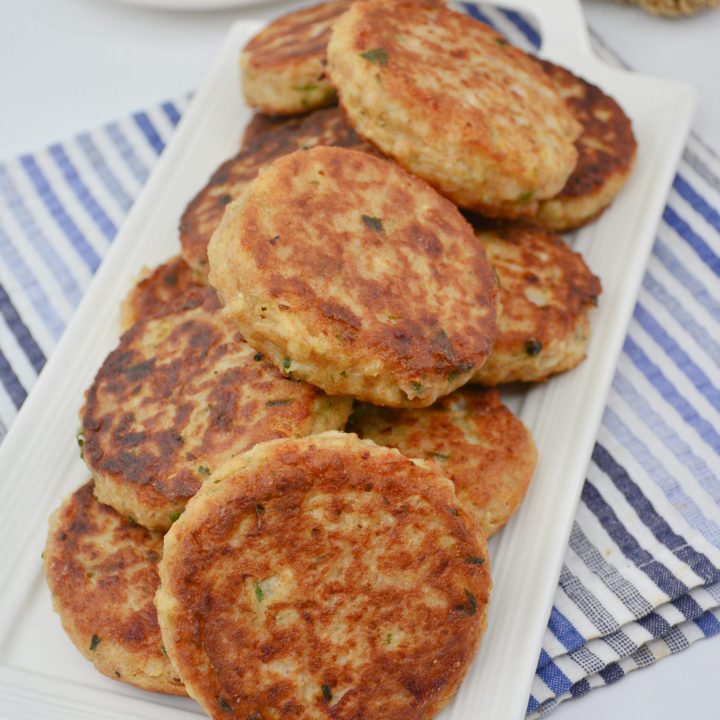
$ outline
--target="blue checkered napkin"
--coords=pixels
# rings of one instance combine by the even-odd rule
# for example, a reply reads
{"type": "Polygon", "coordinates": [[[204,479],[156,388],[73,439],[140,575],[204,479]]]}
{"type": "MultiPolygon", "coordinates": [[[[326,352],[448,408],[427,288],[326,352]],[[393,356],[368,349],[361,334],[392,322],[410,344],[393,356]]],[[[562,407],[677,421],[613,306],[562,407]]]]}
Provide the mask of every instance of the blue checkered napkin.
{"type": "MultiPolygon", "coordinates": [[[[528,707],[530,718],[544,717],[561,701],[582,695],[720,631],[720,435],[720,301],[717,278],[720,266],[720,160],[694,136],[688,143],[659,231],[610,395],[571,536],[528,707]]],[[[7,430],[186,105],[184,98],[0,165],[0,438],[7,430]]],[[[462,10],[496,26],[514,43],[530,51],[540,46],[540,36],[530,21],[513,12],[462,3],[462,10]]],[[[608,62],[620,63],[595,36],[596,49],[608,62]]]]}

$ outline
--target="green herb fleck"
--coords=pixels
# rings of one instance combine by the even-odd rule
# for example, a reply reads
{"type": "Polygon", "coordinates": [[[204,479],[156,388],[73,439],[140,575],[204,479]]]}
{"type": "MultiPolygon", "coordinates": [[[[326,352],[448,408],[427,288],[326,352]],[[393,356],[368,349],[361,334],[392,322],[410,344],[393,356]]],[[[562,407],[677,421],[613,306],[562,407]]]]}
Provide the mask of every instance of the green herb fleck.
{"type": "Polygon", "coordinates": [[[260,516],[264,514],[265,512],[265,507],[261,504],[256,504],[255,509],[256,515],[260,516]]]}
{"type": "Polygon", "coordinates": [[[332,700],[333,695],[330,686],[327,684],[323,684],[321,688],[323,696],[328,702],[332,700]]]}
{"type": "Polygon", "coordinates": [[[391,644],[392,640],[392,635],[391,633],[387,633],[385,640],[386,644],[391,644]]]}
{"type": "Polygon", "coordinates": [[[223,205],[226,205],[232,202],[233,199],[231,195],[227,194],[224,194],[220,196],[219,195],[218,202],[223,205]]]}
{"type": "Polygon", "coordinates": [[[363,214],[362,219],[363,223],[371,230],[375,232],[380,233],[384,231],[382,220],[376,217],[363,214]]]}
{"type": "Polygon", "coordinates": [[[502,46],[506,46],[510,44],[509,41],[504,38],[497,38],[496,41],[495,41],[497,45],[502,46]]]}
{"type": "Polygon", "coordinates": [[[437,452],[428,451],[427,454],[433,458],[443,460],[448,460],[451,456],[448,454],[437,452]]]}
{"type": "Polygon", "coordinates": [[[166,656],[167,654],[167,652],[164,643],[162,643],[161,646],[161,654],[166,656]]]}
{"type": "Polygon", "coordinates": [[[485,559],[482,557],[472,556],[468,556],[465,558],[465,562],[469,564],[477,565],[481,565],[485,563],[485,559]]]}
{"type": "Polygon", "coordinates": [[[293,401],[290,399],[277,399],[275,400],[271,400],[266,402],[266,406],[269,407],[284,406],[289,404],[293,401]]]}
{"type": "Polygon", "coordinates": [[[372,63],[376,63],[384,68],[388,63],[388,54],[383,48],[376,48],[360,53],[360,56],[372,63]]]}
{"type": "Polygon", "coordinates": [[[221,709],[225,712],[232,712],[232,708],[230,704],[225,698],[221,697],[219,698],[218,699],[218,704],[221,709]]]}
{"type": "Polygon", "coordinates": [[[451,383],[458,379],[461,375],[466,373],[473,369],[476,363],[461,363],[457,368],[449,373],[447,381],[451,383]]]}
{"type": "Polygon", "coordinates": [[[41,560],[44,560],[45,556],[45,552],[44,549],[41,553],[41,560]]]}
{"type": "Polygon", "coordinates": [[[465,594],[467,598],[467,604],[463,606],[468,615],[474,615],[477,611],[477,602],[473,594],[467,589],[465,589],[465,594]]]}
{"type": "Polygon", "coordinates": [[[525,351],[528,356],[533,357],[537,356],[541,352],[542,348],[542,344],[536,340],[530,340],[525,343],[525,351]]]}
{"type": "Polygon", "coordinates": [[[182,514],[184,510],[180,510],[175,512],[174,512],[169,515],[169,518],[171,522],[172,523],[176,522],[182,514]]]}
{"type": "Polygon", "coordinates": [[[84,431],[82,427],[77,430],[76,435],[76,439],[80,452],[80,457],[83,458],[84,456],[84,448],[85,440],[84,431]]]}
{"type": "Polygon", "coordinates": [[[524,192],[518,197],[517,202],[520,203],[527,203],[533,198],[535,194],[535,190],[530,190],[525,192],[524,192]]]}
{"type": "Polygon", "coordinates": [[[313,83],[306,83],[306,84],[295,86],[294,85],[292,89],[299,92],[310,92],[317,89],[319,87],[313,83]]]}
{"type": "Polygon", "coordinates": [[[459,516],[459,512],[457,508],[452,506],[449,507],[449,512],[454,516],[459,516]]]}
{"type": "Polygon", "coordinates": [[[341,377],[346,378],[348,377],[348,373],[347,370],[341,370],[340,373],[341,377]]]}
{"type": "Polygon", "coordinates": [[[93,633],[91,640],[90,645],[89,647],[90,651],[95,651],[97,647],[101,641],[101,639],[98,635],[94,634],[93,633]]]}
{"type": "Polygon", "coordinates": [[[255,586],[255,595],[257,599],[258,603],[262,603],[264,596],[263,590],[262,589],[259,584],[260,583],[256,583],[255,586]]]}
{"type": "Polygon", "coordinates": [[[137,524],[138,524],[136,520],[132,515],[128,515],[127,517],[127,521],[130,526],[137,526],[137,524]]]}
{"type": "Polygon", "coordinates": [[[263,356],[262,355],[260,352],[256,352],[253,359],[257,362],[257,361],[261,361],[263,356]]]}
{"type": "Polygon", "coordinates": [[[292,364],[292,359],[288,357],[284,357],[282,365],[282,369],[287,372],[290,368],[292,364]]]}
{"type": "Polygon", "coordinates": [[[417,395],[422,395],[424,392],[424,387],[423,383],[414,381],[411,384],[417,395]]]}
{"type": "Polygon", "coordinates": [[[202,475],[208,476],[210,474],[210,470],[207,466],[201,465],[197,467],[197,472],[202,475]]]}

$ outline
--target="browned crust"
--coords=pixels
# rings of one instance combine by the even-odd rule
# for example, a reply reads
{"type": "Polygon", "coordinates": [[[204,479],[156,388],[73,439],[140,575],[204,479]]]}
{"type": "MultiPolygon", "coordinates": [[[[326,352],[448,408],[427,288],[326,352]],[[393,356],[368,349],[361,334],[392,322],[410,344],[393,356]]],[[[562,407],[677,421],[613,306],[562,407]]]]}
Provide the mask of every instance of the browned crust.
{"type": "Polygon", "coordinates": [[[338,148],[320,147],[280,158],[249,187],[241,201],[231,207],[213,240],[211,281],[250,343],[272,355],[276,366],[283,366],[283,357],[293,361],[292,373],[334,394],[346,394],[383,405],[414,404],[424,406],[458,386],[487,358],[495,335],[495,281],[481,245],[475,239],[472,229],[451,203],[393,163],[362,153],[338,148]],[[372,378],[397,388],[397,396],[379,398],[372,390],[348,384],[371,366],[376,369],[372,378]],[[298,347],[305,337],[322,339],[322,349],[313,345],[298,347]]]}
{"type": "MultiPolygon", "coordinates": [[[[325,409],[350,403],[329,398],[314,386],[286,381],[267,360],[245,343],[233,324],[217,310],[201,307],[180,313],[169,313],[141,321],[123,335],[117,348],[107,356],[87,394],[81,417],[84,436],[84,459],[95,476],[97,497],[151,529],[166,529],[221,461],[268,439],[310,433],[322,419],[325,409]]],[[[322,430],[339,427],[334,421],[322,430]]]]}
{"type": "Polygon", "coordinates": [[[579,253],[574,252],[559,235],[537,227],[508,224],[501,224],[477,234],[498,277],[499,289],[498,304],[500,308],[497,337],[489,360],[476,374],[472,380],[490,384],[523,381],[537,381],[574,367],[583,359],[588,338],[588,313],[597,303],[601,290],[600,280],[590,270],[579,253]]]}
{"type": "MultiPolygon", "coordinates": [[[[575,75],[567,69],[541,59],[540,63],[545,73],[550,77],[576,119],[582,125],[582,133],[575,142],[578,158],[575,168],[561,191],[551,201],[569,203],[587,197],[597,197],[597,202],[586,215],[580,215],[553,227],[557,230],[567,230],[574,229],[594,220],[609,204],[622,187],[632,168],[636,153],[637,145],[630,120],[618,103],[596,86],[575,75]]],[[[544,223],[546,214],[541,206],[538,216],[539,221],[544,223]]]]}
{"type": "Polygon", "coordinates": [[[250,182],[257,176],[259,169],[280,157],[302,148],[326,145],[372,150],[349,126],[339,108],[335,107],[317,111],[300,118],[287,118],[277,121],[258,120],[254,130],[251,122],[249,139],[245,138],[242,150],[236,156],[225,162],[216,170],[207,184],[188,205],[181,219],[179,231],[183,257],[193,270],[203,276],[208,274],[207,246],[212,235],[222,218],[227,204],[238,198],[250,182]]]}
{"type": "Polygon", "coordinates": [[[163,540],[161,535],[132,524],[109,507],[98,502],[93,496],[93,485],[90,481],[69,496],[51,518],[44,558],[46,576],[56,610],[68,635],[81,653],[104,675],[150,691],[185,695],[184,687],[164,652],[153,598],[159,585],[158,564],[162,552],[163,540]]]}
{"type": "Polygon", "coordinates": [[[207,291],[207,286],[180,256],[176,256],[158,266],[138,281],[128,294],[121,308],[121,324],[123,332],[142,319],[147,318],[174,307],[181,303],[187,303],[189,299],[188,295],[191,291],[195,291],[191,298],[205,298],[207,291]]]}
{"type": "MultiPolygon", "coordinates": [[[[352,0],[337,0],[332,2],[326,2],[286,14],[274,20],[252,38],[244,48],[248,65],[254,70],[274,70],[295,63],[316,60],[324,66],[326,62],[326,50],[333,22],[352,5],[352,0]]],[[[319,79],[326,77],[323,73],[319,79]]]]}
{"type": "Polygon", "coordinates": [[[244,151],[266,133],[276,130],[282,127],[295,127],[304,120],[307,115],[295,116],[274,116],[265,114],[261,112],[255,112],[247,126],[245,127],[242,138],[241,151],[244,151]]]}
{"type": "Polygon", "coordinates": [[[537,460],[537,452],[529,430],[502,404],[498,390],[465,387],[439,400],[432,407],[420,409],[391,409],[362,404],[356,406],[347,430],[382,445],[395,448],[408,457],[422,459],[453,481],[458,498],[475,516],[486,535],[490,536],[504,525],[522,500],[530,483],[537,460]]]}
{"type": "Polygon", "coordinates": [[[358,441],[355,436],[329,433],[297,442],[268,443],[257,447],[225,471],[220,483],[199,495],[167,536],[161,569],[162,587],[157,600],[166,646],[190,690],[212,718],[288,717],[353,719],[386,717],[407,720],[431,718],[452,696],[471,662],[485,625],[485,612],[491,584],[485,542],[471,517],[457,505],[450,483],[393,451],[358,441]],[[252,589],[269,577],[293,578],[273,594],[256,597],[252,589]]]}
{"type": "Polygon", "coordinates": [[[630,120],[616,101],[596,86],[575,75],[568,70],[547,61],[540,60],[542,67],[555,84],[576,119],[582,126],[582,133],[575,143],[578,153],[578,159],[575,169],[559,195],[573,197],[594,192],[606,182],[608,176],[616,173],[627,175],[633,163],[637,146],[630,120]]]}

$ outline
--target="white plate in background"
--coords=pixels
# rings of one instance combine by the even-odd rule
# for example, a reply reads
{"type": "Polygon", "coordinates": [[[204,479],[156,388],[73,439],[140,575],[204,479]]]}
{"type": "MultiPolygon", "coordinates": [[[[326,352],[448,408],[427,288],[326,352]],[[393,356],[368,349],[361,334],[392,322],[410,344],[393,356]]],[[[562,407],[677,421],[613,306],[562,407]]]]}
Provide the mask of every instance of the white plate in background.
{"type": "MultiPolygon", "coordinates": [[[[64,636],[43,579],[40,556],[45,539],[47,517],[64,495],[86,481],[89,473],[78,456],[74,435],[83,392],[117,338],[118,305],[142,266],[151,266],[178,252],[177,223],[183,209],[219,163],[236,152],[238,132],[251,115],[240,97],[236,73],[238,53],[258,26],[248,21],[233,25],[215,61],[114,242],[73,319],[0,448],[0,546],[3,551],[0,572],[0,715],[14,720],[122,718],[172,719],[203,714],[192,701],[143,692],[100,676],[64,636]]],[[[593,57],[578,0],[505,0],[503,4],[536,15],[544,40],[542,54],[565,65],[615,96],[632,118],[639,145],[635,171],[616,203],[593,225],[575,234],[574,244],[604,284],[599,309],[593,313],[589,358],[577,369],[531,390],[513,404],[536,438],[541,455],[536,477],[521,508],[491,544],[494,585],[487,632],[476,660],[453,703],[439,716],[445,720],[519,720],[523,717],[576,506],[608,390],[664,203],[689,126],[696,98],[690,87],[612,69],[593,57]]]]}
{"type": "MultiPolygon", "coordinates": [[[[265,6],[271,6],[279,0],[106,0],[108,1],[122,4],[133,5],[160,10],[183,11],[195,11],[199,12],[233,8],[238,7],[265,6]]],[[[296,4],[314,4],[312,0],[301,0],[296,4]]]]}

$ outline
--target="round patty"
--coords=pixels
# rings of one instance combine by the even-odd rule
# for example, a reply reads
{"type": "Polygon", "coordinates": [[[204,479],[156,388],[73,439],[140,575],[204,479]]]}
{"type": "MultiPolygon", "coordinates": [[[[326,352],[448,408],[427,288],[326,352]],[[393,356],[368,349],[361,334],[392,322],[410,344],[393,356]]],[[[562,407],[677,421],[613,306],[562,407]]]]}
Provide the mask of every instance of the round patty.
{"type": "Polygon", "coordinates": [[[351,0],[336,0],[290,13],[274,20],[250,40],[240,58],[243,90],[247,103],[267,114],[276,115],[292,115],[334,103],[337,97],[326,73],[326,50],[332,26],[336,19],[350,7],[351,0]]]}
{"type": "Polygon", "coordinates": [[[207,249],[210,238],[222,219],[226,206],[240,196],[249,183],[257,176],[259,169],[277,158],[297,150],[322,145],[331,145],[372,151],[371,147],[360,138],[347,123],[340,109],[335,107],[317,111],[302,118],[295,118],[279,121],[271,128],[258,120],[256,130],[250,129],[250,135],[239,154],[222,164],[187,207],[180,222],[180,240],[183,257],[193,270],[203,277],[209,273],[207,249]]]}
{"type": "Polygon", "coordinates": [[[66,498],[50,518],[48,536],[44,555],[45,571],[55,610],[59,614],[64,630],[78,649],[104,675],[150,691],[185,695],[184,686],[165,654],[154,604],[154,595],[159,585],[158,564],[163,548],[163,536],[134,524],[111,508],[98,502],[93,495],[93,483],[89,482],[66,498]]]}
{"type": "Polygon", "coordinates": [[[153,270],[147,270],[128,294],[121,307],[121,329],[125,331],[140,320],[165,311],[181,302],[186,302],[189,293],[194,291],[204,296],[207,286],[180,256],[170,259],[153,270]]]}
{"type": "Polygon", "coordinates": [[[585,358],[589,337],[589,310],[596,306],[601,287],[599,279],[593,275],[580,255],[574,252],[558,235],[539,228],[508,225],[476,233],[497,275],[499,286],[498,304],[499,308],[498,334],[489,359],[473,376],[472,381],[488,385],[521,381],[526,382],[544,380],[550,376],[573,368],[585,358]]]}
{"type": "Polygon", "coordinates": [[[105,360],[88,392],[81,416],[85,459],[94,476],[98,499],[150,529],[168,529],[204,481],[212,481],[214,471],[223,461],[265,440],[343,428],[351,409],[350,399],[329,397],[311,385],[287,381],[266,359],[243,341],[234,324],[220,312],[202,307],[143,320],[123,335],[117,348],[105,360]]]}
{"type": "Polygon", "coordinates": [[[338,148],[320,147],[283,157],[264,170],[236,203],[230,206],[209,247],[210,280],[249,343],[266,353],[278,369],[329,391],[388,406],[425,406],[464,383],[488,356],[495,334],[494,279],[483,249],[456,208],[427,185],[393,163],[362,153],[338,148]]]}
{"type": "Polygon", "coordinates": [[[422,459],[453,481],[458,499],[472,513],[488,537],[501,528],[523,499],[537,463],[537,452],[529,430],[502,403],[497,390],[465,387],[439,400],[432,407],[420,409],[392,409],[363,404],[356,405],[348,426],[348,432],[354,432],[381,445],[395,448],[408,457],[422,459]]]}
{"type": "Polygon", "coordinates": [[[492,216],[515,217],[533,213],[539,200],[559,193],[573,169],[578,155],[573,144],[581,129],[539,64],[485,25],[445,7],[442,3],[419,0],[358,2],[336,22],[328,49],[329,69],[343,108],[356,131],[460,206],[492,216]]]}
{"type": "Polygon", "coordinates": [[[545,227],[559,231],[575,229],[597,218],[612,201],[624,184],[632,169],[636,152],[636,143],[630,120],[616,101],[597,87],[574,75],[566,69],[546,61],[540,61],[543,68],[565,100],[573,115],[582,127],[582,133],[575,143],[578,154],[577,164],[562,190],[554,197],[540,202],[534,220],[545,227]]]}
{"type": "Polygon", "coordinates": [[[344,433],[328,433],[310,438],[264,443],[222,467],[217,484],[205,486],[166,537],[157,607],[165,645],[189,692],[212,718],[390,718],[406,720],[432,718],[451,698],[471,663],[485,625],[490,579],[485,539],[472,517],[458,505],[451,483],[435,471],[418,466],[397,452],[344,433]]]}

